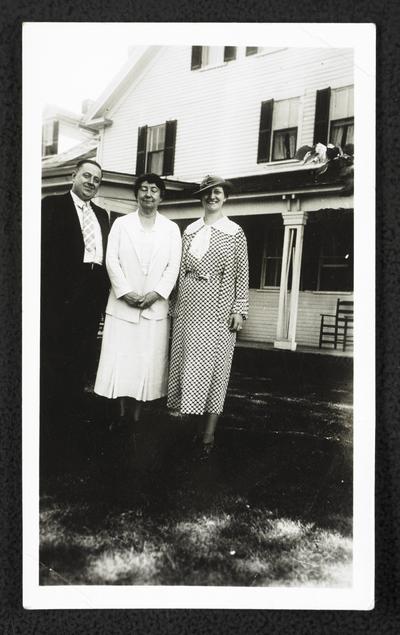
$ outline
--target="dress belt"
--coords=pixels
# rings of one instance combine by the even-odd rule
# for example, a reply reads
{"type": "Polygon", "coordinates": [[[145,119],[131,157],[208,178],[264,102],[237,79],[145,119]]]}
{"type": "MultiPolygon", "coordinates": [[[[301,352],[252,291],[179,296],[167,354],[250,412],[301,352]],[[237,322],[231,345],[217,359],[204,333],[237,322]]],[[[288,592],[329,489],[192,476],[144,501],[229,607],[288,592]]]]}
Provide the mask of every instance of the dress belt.
{"type": "Polygon", "coordinates": [[[211,275],[209,274],[199,274],[198,272],[192,271],[186,271],[186,272],[185,276],[196,280],[200,280],[210,282],[214,281],[218,281],[222,279],[222,274],[211,275]]]}

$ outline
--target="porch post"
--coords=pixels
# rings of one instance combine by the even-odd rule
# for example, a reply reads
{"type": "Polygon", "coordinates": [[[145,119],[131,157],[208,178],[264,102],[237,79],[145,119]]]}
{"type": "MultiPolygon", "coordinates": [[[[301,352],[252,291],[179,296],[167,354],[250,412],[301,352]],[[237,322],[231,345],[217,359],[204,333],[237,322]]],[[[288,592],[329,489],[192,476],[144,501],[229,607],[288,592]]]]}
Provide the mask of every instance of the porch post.
{"type": "Polygon", "coordinates": [[[295,198],[293,194],[287,201],[287,211],[282,213],[283,221],[285,227],[281,275],[276,339],[274,343],[274,348],[285,349],[295,351],[297,346],[295,339],[296,333],[301,267],[304,232],[304,227],[307,221],[307,213],[301,211],[301,201],[297,199],[296,209],[292,211],[292,204],[295,198]],[[288,282],[290,266],[292,266],[292,276],[290,294],[288,288],[288,282]]]}

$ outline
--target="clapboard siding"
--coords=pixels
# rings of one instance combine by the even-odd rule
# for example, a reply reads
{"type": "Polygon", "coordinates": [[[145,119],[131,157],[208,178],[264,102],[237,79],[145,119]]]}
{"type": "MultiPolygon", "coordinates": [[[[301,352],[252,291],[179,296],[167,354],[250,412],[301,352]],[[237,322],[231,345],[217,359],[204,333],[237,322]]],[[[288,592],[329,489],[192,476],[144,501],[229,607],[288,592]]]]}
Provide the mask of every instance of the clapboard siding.
{"type": "Polygon", "coordinates": [[[298,146],[313,142],[313,133],[316,90],[329,86],[333,88],[353,84],[353,58],[351,49],[285,49],[274,53],[244,57],[212,69],[190,71],[191,47],[163,47],[138,81],[132,85],[107,115],[114,123],[104,130],[99,158],[105,169],[131,173],[135,171],[136,161],[137,131],[139,126],[159,124],[169,119],[178,119],[174,177],[183,180],[196,181],[208,172],[221,173],[230,177],[260,173],[280,168],[275,164],[257,164],[257,146],[261,102],[271,98],[276,100],[299,96],[301,100],[298,146]]]}
{"type": "MultiPolygon", "coordinates": [[[[335,313],[337,298],[353,299],[352,294],[344,293],[300,292],[299,296],[298,315],[296,338],[297,344],[306,346],[319,347],[319,334],[321,318],[321,313],[335,313]]],[[[268,342],[272,343],[276,338],[276,329],[277,325],[279,293],[275,291],[258,291],[251,288],[249,300],[249,314],[248,319],[244,324],[240,339],[251,341],[268,342]]]]}
{"type": "Polygon", "coordinates": [[[241,333],[241,339],[252,341],[269,342],[273,342],[276,337],[276,328],[278,316],[278,311],[279,291],[258,291],[250,288],[249,297],[249,313],[248,318],[244,323],[243,329],[241,333]]]}

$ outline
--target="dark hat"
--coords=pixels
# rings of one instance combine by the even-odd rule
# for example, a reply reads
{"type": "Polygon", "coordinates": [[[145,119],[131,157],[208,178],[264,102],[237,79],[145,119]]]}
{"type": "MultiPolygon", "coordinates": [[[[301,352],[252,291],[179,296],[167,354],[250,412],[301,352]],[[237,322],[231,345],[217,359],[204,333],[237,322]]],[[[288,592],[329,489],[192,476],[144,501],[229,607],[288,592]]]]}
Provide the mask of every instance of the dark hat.
{"type": "Polygon", "coordinates": [[[213,187],[220,186],[227,190],[229,193],[233,188],[232,184],[228,181],[225,180],[221,177],[214,175],[207,175],[200,184],[199,189],[194,192],[194,194],[202,194],[206,191],[213,188],[213,187]]]}

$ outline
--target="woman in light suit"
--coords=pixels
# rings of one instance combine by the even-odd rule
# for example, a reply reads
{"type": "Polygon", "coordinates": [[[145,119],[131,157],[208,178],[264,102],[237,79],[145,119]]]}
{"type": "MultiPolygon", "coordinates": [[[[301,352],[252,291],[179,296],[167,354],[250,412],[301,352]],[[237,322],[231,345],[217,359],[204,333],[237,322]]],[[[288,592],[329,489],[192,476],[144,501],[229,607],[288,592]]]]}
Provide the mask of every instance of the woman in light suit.
{"type": "Polygon", "coordinates": [[[119,400],[119,415],[124,423],[129,417],[129,402],[134,399],[133,421],[139,421],[141,404],[167,395],[168,369],[168,348],[170,324],[168,314],[168,298],[175,284],[178,275],[181,253],[181,239],[178,225],[160,214],[157,210],[165,192],[164,182],[156,174],[145,174],[137,178],[134,189],[138,205],[137,211],[116,219],[110,232],[106,258],[106,264],[111,283],[111,287],[106,312],[101,353],[94,390],[98,395],[119,400]]]}

